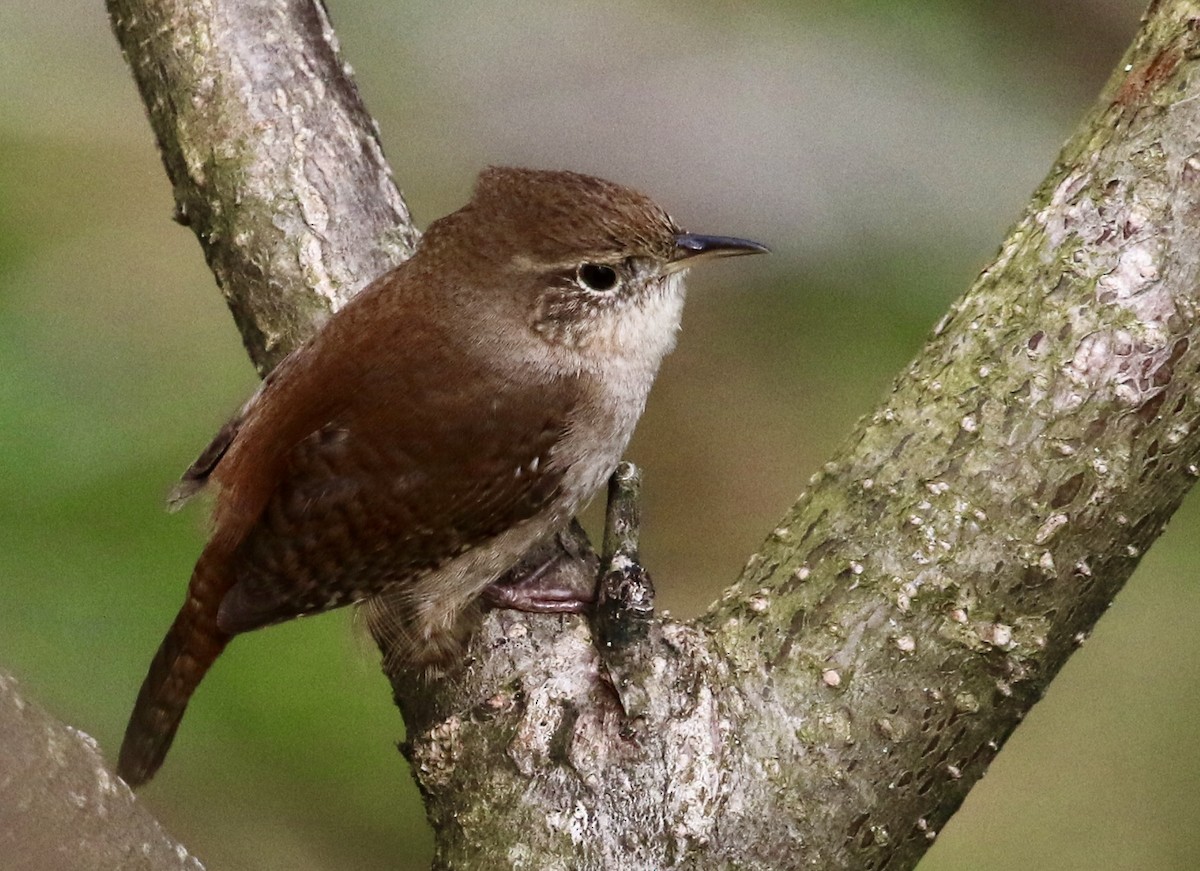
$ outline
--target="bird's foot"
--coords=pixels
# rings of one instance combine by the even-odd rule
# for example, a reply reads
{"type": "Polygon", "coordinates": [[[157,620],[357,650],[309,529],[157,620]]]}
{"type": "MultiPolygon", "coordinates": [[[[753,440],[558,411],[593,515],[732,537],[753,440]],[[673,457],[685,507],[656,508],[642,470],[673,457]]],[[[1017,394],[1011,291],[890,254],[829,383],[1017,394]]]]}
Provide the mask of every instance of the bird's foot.
{"type": "Polygon", "coordinates": [[[491,607],[535,613],[563,614],[589,612],[595,604],[599,561],[577,521],[569,527],[537,548],[504,576],[484,589],[481,595],[483,602],[491,607]]]}

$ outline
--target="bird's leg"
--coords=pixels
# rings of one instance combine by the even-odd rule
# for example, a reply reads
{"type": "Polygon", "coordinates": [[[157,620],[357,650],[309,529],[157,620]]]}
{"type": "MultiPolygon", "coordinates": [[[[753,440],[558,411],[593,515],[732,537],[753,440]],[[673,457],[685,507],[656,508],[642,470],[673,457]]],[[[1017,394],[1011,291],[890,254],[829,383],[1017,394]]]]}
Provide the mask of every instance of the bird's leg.
{"type": "Polygon", "coordinates": [[[578,522],[574,520],[569,527],[535,548],[516,566],[501,578],[484,589],[481,598],[488,606],[535,613],[581,613],[589,610],[595,605],[599,559],[578,522]]]}
{"type": "Polygon", "coordinates": [[[621,463],[610,479],[602,557],[597,555],[577,521],[530,552],[515,568],[483,591],[482,600],[492,607],[539,613],[591,613],[594,636],[603,666],[604,682],[610,685],[632,728],[646,716],[650,704],[642,678],[653,669],[654,650],[661,631],[654,614],[654,589],[648,572],[639,563],[638,545],[640,526],[640,474],[633,464],[621,463]]]}

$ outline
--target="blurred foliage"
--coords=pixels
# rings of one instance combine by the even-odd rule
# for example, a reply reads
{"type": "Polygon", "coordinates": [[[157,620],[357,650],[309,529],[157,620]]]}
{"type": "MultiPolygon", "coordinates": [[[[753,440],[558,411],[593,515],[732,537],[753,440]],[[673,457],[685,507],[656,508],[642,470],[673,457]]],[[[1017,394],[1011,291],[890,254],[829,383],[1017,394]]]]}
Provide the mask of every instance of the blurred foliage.
{"type": "MultiPolygon", "coordinates": [[[[475,170],[488,161],[570,166],[644,187],[696,230],[760,237],[777,251],[769,261],[722,264],[695,276],[681,347],[668,361],[631,452],[646,474],[645,556],[672,610],[695,615],[731,578],[826,455],[879,398],[944,309],[984,263],[1134,32],[1137,2],[1039,2],[661,3],[398,3],[334,0],[331,11],[408,199],[423,223],[463,201],[475,170]]],[[[133,88],[96,2],[0,4],[0,550],[0,658],[43,703],[114,751],[142,674],[178,603],[203,535],[202,511],[169,518],[159,510],[170,483],[255,381],[191,233],[170,223],[171,197],[133,88]]],[[[1196,500],[1189,502],[1098,629],[1015,736],[921,866],[925,869],[1194,868],[1200,845],[1196,806],[1200,710],[1187,677],[1200,667],[1200,640],[1188,624],[1200,606],[1196,500]]],[[[417,794],[393,745],[404,733],[370,649],[355,638],[345,613],[270,629],[236,641],[198,694],[165,770],[143,795],[171,830],[214,869],[425,868],[430,844],[417,794]]]]}

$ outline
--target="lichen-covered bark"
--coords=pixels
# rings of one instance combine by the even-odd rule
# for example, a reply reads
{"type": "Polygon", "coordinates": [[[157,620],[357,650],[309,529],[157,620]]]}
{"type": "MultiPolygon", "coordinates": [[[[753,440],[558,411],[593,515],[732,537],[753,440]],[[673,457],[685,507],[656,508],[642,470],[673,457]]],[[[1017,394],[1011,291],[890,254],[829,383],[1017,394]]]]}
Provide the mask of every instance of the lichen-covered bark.
{"type": "MultiPolygon", "coordinates": [[[[439,868],[911,868],[1134,567],[1197,475],[1200,338],[1195,299],[1200,258],[1200,3],[1154,2],[1137,42],[992,264],[945,319],[881,408],[864,422],[749,563],[743,576],[702,620],[689,624],[653,619],[649,586],[614,563],[596,620],[492,612],[484,621],[464,672],[432,684],[392,675],[411,738],[406,748],[437,832],[439,868]]],[[[110,0],[116,27],[147,100],[182,210],[198,232],[256,359],[264,367],[309,324],[315,300],[334,298],[370,275],[364,251],[406,218],[319,7],[304,3],[156,3],[110,0]],[[350,203],[379,218],[375,230],[345,236],[332,208],[350,203]],[[310,173],[316,154],[335,155],[328,179],[310,173]],[[335,171],[365,161],[363,175],[335,171]]]]}
{"type": "Polygon", "coordinates": [[[382,152],[375,124],[363,106],[322,3],[311,0],[107,0],[112,26],[138,85],[175,192],[177,220],[194,230],[233,314],[248,351],[261,375],[270,369],[331,312],[372,279],[411,254],[417,235],[382,152]]]}
{"type": "MultiPolygon", "coordinates": [[[[733,699],[754,709],[759,750],[780,761],[787,785],[770,795],[754,783],[739,785],[728,798],[757,808],[772,799],[776,812],[824,835],[819,867],[902,868],[912,865],[1073,650],[1081,643],[1196,479],[1200,460],[1198,288],[1200,284],[1200,80],[1196,5],[1167,4],[1145,31],[991,265],[946,317],[885,402],[823,469],[722,603],[703,621],[731,668],[733,699]]],[[[727,816],[723,836],[740,826],[727,816]]],[[[735,753],[733,769],[751,763],[735,753]]]]}

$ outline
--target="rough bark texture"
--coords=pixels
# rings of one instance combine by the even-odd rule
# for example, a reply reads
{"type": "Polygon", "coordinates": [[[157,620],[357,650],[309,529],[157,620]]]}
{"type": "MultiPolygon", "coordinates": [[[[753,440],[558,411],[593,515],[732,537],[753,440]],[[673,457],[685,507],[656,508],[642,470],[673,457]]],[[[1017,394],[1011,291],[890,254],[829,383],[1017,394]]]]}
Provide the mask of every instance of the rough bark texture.
{"type": "Polygon", "coordinates": [[[203,865],[167,835],[121,780],[108,770],[93,738],[55,720],[38,706],[24,698],[15,679],[0,670],[0,867],[8,871],[96,871],[115,868],[124,871],[203,871],[203,865]]]}
{"type": "Polygon", "coordinates": [[[382,152],[374,122],[363,106],[323,5],[313,0],[201,0],[107,0],[113,28],[141,92],[175,194],[177,219],[194,230],[230,307],[252,360],[262,375],[365,283],[410,255],[418,237],[382,152]]]}
{"type": "MultiPolygon", "coordinates": [[[[725,596],[701,620],[686,624],[652,618],[649,586],[615,560],[596,620],[491,612],[464,672],[433,686],[392,675],[411,735],[407,750],[437,832],[437,868],[911,868],[1133,569],[1198,474],[1200,337],[1196,309],[1200,254],[1200,3],[1153,2],[1136,43],[989,268],[949,314],[885,403],[822,470],[725,596]]],[[[258,365],[268,367],[333,303],[409,248],[413,234],[319,6],[306,2],[110,2],[115,25],[145,98],[183,214],[197,231],[258,365]]]]}

